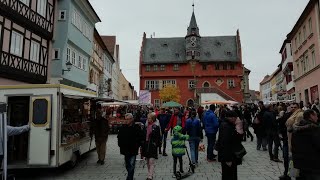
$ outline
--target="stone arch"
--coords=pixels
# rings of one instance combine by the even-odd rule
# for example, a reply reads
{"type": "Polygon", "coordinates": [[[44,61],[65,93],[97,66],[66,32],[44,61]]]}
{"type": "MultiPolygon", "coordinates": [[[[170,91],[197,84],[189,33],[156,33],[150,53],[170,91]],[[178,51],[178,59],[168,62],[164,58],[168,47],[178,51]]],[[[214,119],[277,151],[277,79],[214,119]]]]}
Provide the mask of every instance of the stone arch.
{"type": "Polygon", "coordinates": [[[207,81],[205,81],[202,86],[202,87],[207,88],[211,87],[210,83],[207,81]]]}

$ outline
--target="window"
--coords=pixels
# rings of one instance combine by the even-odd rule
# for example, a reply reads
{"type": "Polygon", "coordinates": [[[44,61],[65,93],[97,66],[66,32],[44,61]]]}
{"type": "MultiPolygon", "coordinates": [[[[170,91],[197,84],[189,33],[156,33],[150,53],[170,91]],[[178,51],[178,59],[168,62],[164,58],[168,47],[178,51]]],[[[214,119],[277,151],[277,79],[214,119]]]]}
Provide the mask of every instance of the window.
{"type": "Polygon", "coordinates": [[[175,71],[179,71],[179,65],[178,64],[174,64],[173,69],[175,71]]]}
{"type": "Polygon", "coordinates": [[[41,16],[46,17],[46,10],[47,0],[37,0],[37,11],[41,16]]]}
{"type": "Polygon", "coordinates": [[[160,107],[160,99],[154,99],[154,106],[156,107],[160,107]]]}
{"type": "Polygon", "coordinates": [[[203,85],[204,88],[209,88],[210,86],[211,85],[207,82],[206,81],[203,85]]]}
{"type": "Polygon", "coordinates": [[[165,71],[165,65],[161,65],[160,67],[160,71],[165,71]]]}
{"type": "Polygon", "coordinates": [[[60,10],[59,13],[59,20],[62,21],[66,20],[66,10],[60,10]]]}
{"type": "Polygon", "coordinates": [[[122,84],[122,90],[126,90],[125,84],[122,84]]]}
{"type": "Polygon", "coordinates": [[[225,62],[223,65],[223,70],[227,70],[227,64],[225,62]]]}
{"type": "Polygon", "coordinates": [[[309,71],[309,62],[308,55],[305,56],[305,61],[306,71],[309,71]]]}
{"type": "Polygon", "coordinates": [[[171,85],[176,86],[176,80],[163,80],[162,83],[162,88],[166,87],[165,86],[170,84],[171,85]]]}
{"type": "Polygon", "coordinates": [[[80,69],[82,69],[82,61],[83,63],[82,56],[80,55],[78,55],[78,60],[77,67],[80,69]]]}
{"type": "Polygon", "coordinates": [[[158,65],[153,65],[153,71],[158,71],[158,65]]]}
{"type": "Polygon", "coordinates": [[[296,66],[297,68],[297,75],[300,76],[300,66],[298,61],[296,66]]]}
{"type": "Polygon", "coordinates": [[[296,36],[295,41],[295,48],[297,51],[299,44],[298,46],[297,38],[296,36]]]}
{"type": "Polygon", "coordinates": [[[218,63],[216,63],[215,66],[215,70],[220,70],[220,67],[218,63]]]}
{"type": "Polygon", "coordinates": [[[11,45],[10,50],[11,54],[12,54],[22,57],[22,50],[23,40],[23,36],[20,34],[14,31],[12,31],[11,40],[11,45]]]}
{"type": "Polygon", "coordinates": [[[147,65],[146,68],[146,72],[149,72],[150,70],[150,65],[147,65]]]}
{"type": "Polygon", "coordinates": [[[180,57],[180,54],[178,53],[175,54],[177,59],[178,58],[180,57]]]}
{"type": "Polygon", "coordinates": [[[30,54],[30,60],[34,62],[39,63],[39,55],[40,47],[39,43],[35,42],[36,41],[31,41],[30,54]]]}
{"type": "Polygon", "coordinates": [[[302,40],[306,40],[307,39],[307,35],[306,28],[307,27],[303,26],[303,37],[304,39],[302,40]]]}
{"type": "Polygon", "coordinates": [[[312,57],[312,68],[316,66],[315,52],[314,49],[311,53],[312,57]]]}
{"type": "Polygon", "coordinates": [[[72,53],[71,62],[74,66],[76,63],[76,54],[75,50],[72,49],[72,53]]]}
{"type": "Polygon", "coordinates": [[[21,0],[19,1],[28,6],[29,6],[29,0],[21,0]]]}
{"type": "Polygon", "coordinates": [[[190,89],[195,87],[195,80],[188,80],[188,86],[190,89]]]}
{"type": "MultiPolygon", "coordinates": [[[[53,48],[53,59],[60,59],[60,49],[59,48],[55,48],[54,50],[53,48]]],[[[67,51],[67,62],[70,61],[70,48],[69,50],[69,56],[67,51]]]]}
{"type": "Polygon", "coordinates": [[[82,34],[90,40],[91,40],[91,39],[93,35],[93,30],[90,26],[84,19],[77,10],[74,9],[72,15],[72,24],[77,27],[82,34]]]}
{"type": "Polygon", "coordinates": [[[147,80],[146,83],[146,89],[153,89],[154,90],[159,89],[159,81],[157,80],[147,80]]]}
{"type": "Polygon", "coordinates": [[[234,79],[228,79],[228,88],[234,88],[235,86],[235,84],[234,79]]]}
{"type": "Polygon", "coordinates": [[[205,64],[202,65],[202,70],[207,70],[207,65],[205,64]]]}
{"type": "Polygon", "coordinates": [[[87,69],[86,70],[87,67],[87,62],[88,62],[86,57],[83,56],[82,59],[83,63],[82,61],[82,68],[85,72],[87,69]]]}
{"type": "Polygon", "coordinates": [[[300,31],[298,35],[299,46],[302,44],[301,33],[300,31]]]}
{"type": "Polygon", "coordinates": [[[313,31],[312,30],[312,20],[313,19],[309,18],[309,33],[310,35],[313,31]]]}
{"type": "Polygon", "coordinates": [[[235,69],[235,65],[234,64],[230,64],[230,69],[233,70],[235,69]]]}

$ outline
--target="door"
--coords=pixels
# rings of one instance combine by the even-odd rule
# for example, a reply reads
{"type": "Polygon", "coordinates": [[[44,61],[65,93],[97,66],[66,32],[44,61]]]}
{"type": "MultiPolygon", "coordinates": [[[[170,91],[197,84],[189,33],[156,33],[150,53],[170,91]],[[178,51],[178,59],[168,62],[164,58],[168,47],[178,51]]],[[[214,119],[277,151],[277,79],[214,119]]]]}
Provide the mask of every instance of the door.
{"type": "Polygon", "coordinates": [[[30,107],[30,132],[29,141],[28,164],[31,165],[50,165],[50,146],[51,140],[50,142],[51,130],[51,114],[52,108],[51,110],[52,95],[45,95],[43,96],[31,96],[30,107]]]}

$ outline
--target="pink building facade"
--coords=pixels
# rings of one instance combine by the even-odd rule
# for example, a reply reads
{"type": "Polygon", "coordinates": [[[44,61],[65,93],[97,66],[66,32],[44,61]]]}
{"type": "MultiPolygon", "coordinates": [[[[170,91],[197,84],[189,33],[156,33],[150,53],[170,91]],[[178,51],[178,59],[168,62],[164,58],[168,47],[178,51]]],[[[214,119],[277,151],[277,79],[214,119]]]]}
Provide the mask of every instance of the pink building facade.
{"type": "Polygon", "coordinates": [[[0,3],[0,85],[29,84],[43,84],[48,82],[48,73],[50,62],[52,58],[51,42],[53,35],[55,8],[55,0],[23,0],[18,1],[14,0],[2,0],[0,3]]]}
{"type": "Polygon", "coordinates": [[[290,40],[292,45],[293,59],[293,71],[294,73],[293,78],[295,85],[295,93],[297,102],[303,101],[305,103],[310,102],[312,103],[315,99],[319,98],[320,74],[320,58],[319,45],[320,41],[319,10],[319,1],[315,0],[310,0],[308,4],[292,30],[287,36],[288,40],[290,40]]]}

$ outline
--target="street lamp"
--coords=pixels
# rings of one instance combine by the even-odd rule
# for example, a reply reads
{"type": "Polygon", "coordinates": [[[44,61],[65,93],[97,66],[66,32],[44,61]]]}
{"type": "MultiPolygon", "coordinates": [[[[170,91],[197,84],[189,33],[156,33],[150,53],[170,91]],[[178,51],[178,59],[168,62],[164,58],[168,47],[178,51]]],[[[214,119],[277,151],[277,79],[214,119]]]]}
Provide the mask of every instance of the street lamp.
{"type": "Polygon", "coordinates": [[[70,71],[72,66],[72,64],[69,60],[66,64],[67,69],[62,69],[62,73],[63,75],[65,71],[70,71]]]}

